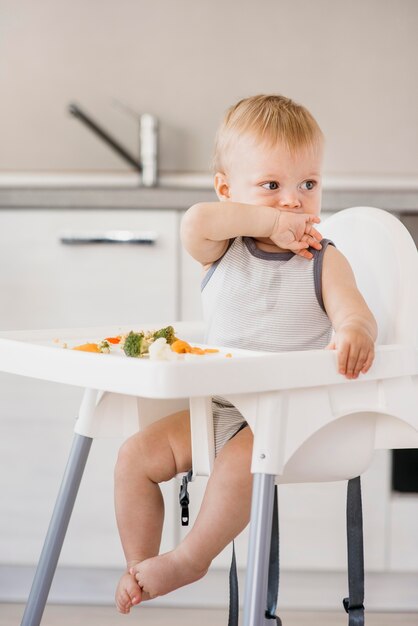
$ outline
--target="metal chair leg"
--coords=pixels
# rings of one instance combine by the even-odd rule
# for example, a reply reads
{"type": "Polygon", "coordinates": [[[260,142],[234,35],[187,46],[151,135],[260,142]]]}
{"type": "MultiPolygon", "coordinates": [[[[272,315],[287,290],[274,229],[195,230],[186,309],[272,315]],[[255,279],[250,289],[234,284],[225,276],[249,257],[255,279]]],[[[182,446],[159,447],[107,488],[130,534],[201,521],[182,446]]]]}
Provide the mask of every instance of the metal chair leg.
{"type": "Polygon", "coordinates": [[[87,459],[93,439],[76,433],[74,437],[72,446],[63,478],[41,554],[32,585],[25,611],[22,619],[21,626],[39,626],[45,607],[61,550],[87,459]]]}
{"type": "Polygon", "coordinates": [[[272,623],[265,616],[266,609],[269,561],[274,492],[275,476],[267,474],[255,473],[253,480],[253,487],[248,557],[246,579],[244,603],[244,626],[265,626],[272,623]]]}

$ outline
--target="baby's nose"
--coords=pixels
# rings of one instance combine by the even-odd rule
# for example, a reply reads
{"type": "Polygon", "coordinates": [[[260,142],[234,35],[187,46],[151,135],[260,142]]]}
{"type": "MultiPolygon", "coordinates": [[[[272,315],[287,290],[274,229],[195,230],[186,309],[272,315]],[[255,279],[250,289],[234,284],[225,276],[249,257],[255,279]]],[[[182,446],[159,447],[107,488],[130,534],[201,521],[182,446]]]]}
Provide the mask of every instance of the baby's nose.
{"type": "Polygon", "coordinates": [[[282,194],[279,200],[279,205],[284,208],[297,208],[301,206],[301,204],[298,196],[296,193],[288,192],[282,194]]]}

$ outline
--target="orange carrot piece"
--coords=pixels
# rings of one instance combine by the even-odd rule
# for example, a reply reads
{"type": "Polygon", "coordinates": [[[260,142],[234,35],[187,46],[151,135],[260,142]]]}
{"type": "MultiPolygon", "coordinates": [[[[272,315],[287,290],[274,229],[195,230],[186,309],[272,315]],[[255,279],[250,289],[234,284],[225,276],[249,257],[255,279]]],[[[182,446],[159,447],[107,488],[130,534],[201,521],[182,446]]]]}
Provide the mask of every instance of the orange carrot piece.
{"type": "Polygon", "coordinates": [[[176,340],[171,344],[171,348],[174,352],[179,353],[190,353],[192,349],[190,345],[186,341],[180,340],[176,340]]]}
{"type": "Polygon", "coordinates": [[[211,353],[216,353],[220,351],[217,349],[208,348],[204,349],[197,346],[192,346],[185,341],[181,340],[175,340],[171,345],[172,350],[177,353],[189,353],[197,355],[203,355],[211,353]]]}
{"type": "Polygon", "coordinates": [[[84,351],[89,352],[100,353],[100,351],[96,343],[88,343],[77,346],[76,346],[72,349],[75,350],[84,351]]]}
{"type": "Polygon", "coordinates": [[[120,343],[121,339],[120,335],[115,337],[107,337],[106,340],[107,341],[112,344],[116,344],[120,343]]]}
{"type": "Polygon", "coordinates": [[[198,347],[192,347],[190,351],[190,353],[200,355],[204,355],[206,351],[198,347]]]}

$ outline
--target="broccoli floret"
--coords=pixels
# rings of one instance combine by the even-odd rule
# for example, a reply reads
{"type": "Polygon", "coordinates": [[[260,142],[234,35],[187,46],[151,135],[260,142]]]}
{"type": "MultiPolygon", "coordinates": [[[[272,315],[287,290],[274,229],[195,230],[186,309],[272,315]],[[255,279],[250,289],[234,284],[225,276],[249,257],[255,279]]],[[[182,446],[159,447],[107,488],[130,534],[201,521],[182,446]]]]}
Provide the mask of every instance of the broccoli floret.
{"type": "Polygon", "coordinates": [[[123,349],[126,355],[130,357],[140,357],[148,353],[149,346],[157,339],[164,338],[170,346],[176,339],[173,326],[169,326],[156,331],[139,332],[131,331],[126,337],[123,344],[123,349]]]}
{"type": "Polygon", "coordinates": [[[143,333],[139,333],[131,331],[127,336],[124,342],[123,348],[126,355],[130,357],[140,357],[148,351],[149,341],[146,340],[143,333]]]}
{"type": "Polygon", "coordinates": [[[171,345],[177,339],[175,336],[175,331],[173,327],[172,326],[168,326],[168,327],[163,328],[153,333],[153,339],[154,341],[159,338],[163,338],[166,339],[167,343],[171,345]]]}

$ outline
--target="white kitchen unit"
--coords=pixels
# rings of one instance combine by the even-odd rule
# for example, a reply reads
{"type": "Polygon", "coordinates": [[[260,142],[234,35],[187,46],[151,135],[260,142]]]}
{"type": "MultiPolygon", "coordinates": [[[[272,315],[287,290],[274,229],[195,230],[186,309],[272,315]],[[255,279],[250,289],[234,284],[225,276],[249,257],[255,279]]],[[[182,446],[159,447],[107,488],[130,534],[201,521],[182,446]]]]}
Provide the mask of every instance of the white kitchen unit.
{"type": "MultiPolygon", "coordinates": [[[[2,209],[0,213],[0,329],[47,328],[131,324],[152,320],[164,324],[178,319],[178,212],[166,210],[124,210],[2,209]]],[[[0,454],[3,469],[0,478],[0,563],[27,564],[36,563],[63,471],[82,394],[82,389],[1,374],[0,379],[0,454]]],[[[60,561],[62,565],[119,566],[124,563],[114,517],[113,496],[113,469],[120,440],[97,440],[94,444],[77,504],[60,561]]],[[[173,545],[177,508],[167,517],[173,521],[164,535],[164,550],[173,545]]],[[[165,489],[169,511],[177,486],[168,485],[165,489]]]]}

